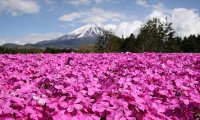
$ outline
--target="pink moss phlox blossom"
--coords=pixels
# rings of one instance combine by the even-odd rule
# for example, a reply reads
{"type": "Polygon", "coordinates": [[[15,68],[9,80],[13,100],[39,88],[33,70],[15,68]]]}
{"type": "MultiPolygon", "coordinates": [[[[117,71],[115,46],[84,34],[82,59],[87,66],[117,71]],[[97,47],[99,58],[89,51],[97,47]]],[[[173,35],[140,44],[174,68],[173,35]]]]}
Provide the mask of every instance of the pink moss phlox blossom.
{"type": "Polygon", "coordinates": [[[25,119],[38,120],[42,119],[65,120],[99,120],[103,119],[110,120],[191,120],[200,118],[200,54],[189,54],[175,53],[171,54],[157,53],[110,53],[96,54],[98,53],[84,54],[71,53],[69,54],[22,54],[10,55],[8,54],[0,55],[0,119],[11,120],[25,119]]]}

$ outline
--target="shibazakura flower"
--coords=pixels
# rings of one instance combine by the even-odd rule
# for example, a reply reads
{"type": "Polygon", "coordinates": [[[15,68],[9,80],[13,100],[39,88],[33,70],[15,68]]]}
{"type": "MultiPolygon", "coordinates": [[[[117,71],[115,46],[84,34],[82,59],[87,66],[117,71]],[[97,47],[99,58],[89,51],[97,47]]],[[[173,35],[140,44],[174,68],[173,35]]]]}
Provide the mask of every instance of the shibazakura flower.
{"type": "Polygon", "coordinates": [[[69,53],[71,54],[32,54],[0,55],[0,119],[26,119],[37,120],[41,119],[66,120],[99,120],[103,119],[110,120],[169,120],[191,120],[199,118],[200,110],[200,86],[199,82],[200,78],[200,54],[186,54],[176,53],[172,54],[154,53],[142,53],[138,54],[132,53],[123,53],[85,54],[69,53]]]}

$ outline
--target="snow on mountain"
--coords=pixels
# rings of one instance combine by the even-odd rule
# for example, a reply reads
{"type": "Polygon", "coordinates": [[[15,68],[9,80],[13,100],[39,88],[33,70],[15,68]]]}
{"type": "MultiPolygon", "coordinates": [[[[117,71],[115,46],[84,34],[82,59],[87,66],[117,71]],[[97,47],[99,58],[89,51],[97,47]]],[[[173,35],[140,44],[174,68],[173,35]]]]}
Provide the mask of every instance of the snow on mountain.
{"type": "Polygon", "coordinates": [[[41,41],[35,44],[29,44],[22,46],[17,45],[13,44],[10,44],[4,45],[12,48],[16,47],[25,48],[39,47],[44,48],[48,47],[53,48],[74,48],[74,49],[78,48],[82,45],[91,45],[95,44],[97,40],[100,35],[103,35],[104,32],[108,32],[103,28],[102,27],[92,24],[88,24],[73,31],[64,36],[54,39],[51,40],[47,40],[41,41]]]}
{"type": "Polygon", "coordinates": [[[79,48],[81,44],[82,45],[88,45],[95,44],[98,37],[103,34],[103,33],[107,31],[103,28],[99,26],[92,24],[88,24],[73,31],[69,33],[64,36],[51,40],[47,40],[39,42],[34,45],[42,47],[47,47],[64,48],[79,48]]]}
{"type": "Polygon", "coordinates": [[[62,40],[66,39],[64,40],[71,39],[75,39],[87,37],[90,37],[102,35],[104,31],[106,31],[105,29],[101,27],[94,24],[88,24],[75,30],[64,36],[58,39],[64,39],[62,40]]]}

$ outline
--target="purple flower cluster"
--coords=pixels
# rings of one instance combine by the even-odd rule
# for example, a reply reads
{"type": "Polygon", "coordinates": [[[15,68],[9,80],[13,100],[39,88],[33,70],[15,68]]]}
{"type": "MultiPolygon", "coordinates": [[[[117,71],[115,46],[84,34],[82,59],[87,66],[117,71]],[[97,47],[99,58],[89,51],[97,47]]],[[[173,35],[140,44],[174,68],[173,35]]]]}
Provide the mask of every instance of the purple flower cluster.
{"type": "Polygon", "coordinates": [[[192,120],[200,118],[200,54],[169,54],[153,53],[133,54],[129,53],[97,54],[78,54],[73,53],[69,54],[31,54],[23,55],[19,54],[15,55],[0,55],[0,119],[7,120],[21,120],[25,119],[38,120],[101,120],[142,120],[192,120]]]}

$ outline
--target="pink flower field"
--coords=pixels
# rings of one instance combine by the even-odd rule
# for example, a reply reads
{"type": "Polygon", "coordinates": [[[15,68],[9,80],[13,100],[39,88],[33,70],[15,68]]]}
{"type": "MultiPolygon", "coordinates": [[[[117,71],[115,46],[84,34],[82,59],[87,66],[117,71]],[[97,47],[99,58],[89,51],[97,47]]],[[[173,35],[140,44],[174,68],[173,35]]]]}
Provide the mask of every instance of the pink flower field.
{"type": "Polygon", "coordinates": [[[72,53],[68,54],[34,54],[0,55],[0,120],[87,120],[199,120],[200,116],[200,54],[173,54],[151,53],[134,54],[130,53],[110,54],[81,54],[72,53]]]}

